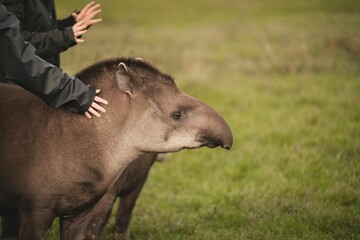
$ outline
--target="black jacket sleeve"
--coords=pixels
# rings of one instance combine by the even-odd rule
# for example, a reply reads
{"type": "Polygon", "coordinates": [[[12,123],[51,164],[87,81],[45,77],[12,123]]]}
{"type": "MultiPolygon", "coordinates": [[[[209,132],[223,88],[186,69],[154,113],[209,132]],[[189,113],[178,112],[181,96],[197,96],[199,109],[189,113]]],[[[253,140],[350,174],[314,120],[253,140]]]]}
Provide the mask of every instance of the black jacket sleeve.
{"type": "Polygon", "coordinates": [[[22,26],[25,18],[25,8],[23,0],[0,0],[0,4],[2,1],[6,7],[8,12],[13,13],[20,21],[20,29],[23,36],[24,40],[31,43],[36,49],[36,54],[43,58],[48,58],[61,53],[65,51],[72,46],[76,45],[75,37],[71,26],[75,23],[72,16],[58,22],[61,26],[57,29],[55,29],[43,32],[36,32],[28,31],[24,30],[22,26]]]}
{"type": "Polygon", "coordinates": [[[69,27],[72,27],[76,22],[73,16],[71,15],[66,18],[64,19],[58,19],[57,22],[58,29],[63,30],[69,27]]]}
{"type": "Polygon", "coordinates": [[[57,55],[65,51],[69,48],[75,45],[76,43],[73,31],[71,27],[68,27],[63,30],[57,30],[57,29],[45,32],[36,32],[22,31],[22,33],[24,40],[30,42],[36,49],[36,54],[43,58],[47,58],[52,56],[57,55]]]}
{"type": "Polygon", "coordinates": [[[19,29],[19,21],[15,16],[7,12],[6,8],[0,4],[0,70],[2,77],[0,80],[4,82],[12,81],[20,85],[34,94],[38,96],[51,106],[56,107],[64,105],[71,111],[80,113],[84,113],[90,106],[95,96],[95,89],[88,85],[86,85],[77,78],[73,78],[63,72],[58,68],[48,63],[39,57],[35,55],[35,49],[31,44],[24,42],[19,29]]]}

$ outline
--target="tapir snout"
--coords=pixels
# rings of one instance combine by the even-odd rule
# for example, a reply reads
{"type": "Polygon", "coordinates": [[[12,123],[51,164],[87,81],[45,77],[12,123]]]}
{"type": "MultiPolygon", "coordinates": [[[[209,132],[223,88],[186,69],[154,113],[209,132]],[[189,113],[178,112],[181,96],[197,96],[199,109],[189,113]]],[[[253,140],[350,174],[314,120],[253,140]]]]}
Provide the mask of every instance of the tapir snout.
{"type": "Polygon", "coordinates": [[[206,146],[210,148],[214,148],[219,146],[227,150],[230,150],[233,144],[233,136],[230,128],[224,119],[215,111],[211,108],[204,104],[202,111],[207,111],[202,115],[209,116],[200,123],[202,127],[200,133],[198,137],[198,141],[202,143],[202,146],[206,146]]]}

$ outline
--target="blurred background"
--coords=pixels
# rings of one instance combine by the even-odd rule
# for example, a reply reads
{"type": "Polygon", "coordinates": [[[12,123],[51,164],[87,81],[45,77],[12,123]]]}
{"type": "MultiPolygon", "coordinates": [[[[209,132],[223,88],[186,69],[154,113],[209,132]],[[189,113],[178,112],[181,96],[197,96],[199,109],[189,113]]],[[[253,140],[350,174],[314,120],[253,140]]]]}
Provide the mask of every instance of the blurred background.
{"type": "MultiPolygon", "coordinates": [[[[111,1],[101,0],[103,23],[94,26],[84,35],[85,43],[71,49],[62,55],[62,68],[72,74],[97,61],[118,56],[141,57],[175,78],[177,84],[183,91],[204,101],[221,113],[231,126],[234,136],[234,148],[228,152],[221,149],[204,149],[180,152],[172,155],[167,161],[155,164],[134,211],[131,225],[132,239],[328,239],[360,239],[360,0],[273,0],[269,1],[253,0],[227,0],[111,1]]],[[[59,18],[68,16],[75,9],[80,10],[88,1],[66,1],[56,1],[59,18]]],[[[112,217],[101,239],[113,239],[114,218],[112,217]]],[[[58,239],[58,231],[56,223],[52,231],[52,239],[58,239]]]]}

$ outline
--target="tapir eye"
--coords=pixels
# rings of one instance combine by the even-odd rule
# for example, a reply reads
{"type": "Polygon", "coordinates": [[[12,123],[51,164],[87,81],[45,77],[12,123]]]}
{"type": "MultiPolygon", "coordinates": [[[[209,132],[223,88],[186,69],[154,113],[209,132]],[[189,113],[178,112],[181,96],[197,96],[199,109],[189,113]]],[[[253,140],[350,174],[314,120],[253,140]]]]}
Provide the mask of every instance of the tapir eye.
{"type": "Polygon", "coordinates": [[[177,112],[172,113],[172,115],[173,119],[177,120],[181,119],[182,115],[183,114],[179,111],[177,112]]]}

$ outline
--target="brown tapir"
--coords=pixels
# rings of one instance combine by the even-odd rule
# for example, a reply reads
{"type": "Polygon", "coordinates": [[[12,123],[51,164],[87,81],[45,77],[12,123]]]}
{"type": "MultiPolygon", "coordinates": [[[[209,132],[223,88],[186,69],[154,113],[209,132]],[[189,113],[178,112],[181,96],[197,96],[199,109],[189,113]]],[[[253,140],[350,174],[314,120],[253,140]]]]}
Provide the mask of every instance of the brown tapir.
{"type": "Polygon", "coordinates": [[[203,146],[214,147],[220,146],[229,150],[233,142],[231,130],[220,115],[204,103],[181,92],[176,86],[173,79],[149,64],[135,59],[120,58],[100,62],[80,72],[77,76],[84,81],[102,90],[102,96],[110,102],[105,115],[101,118],[90,120],[82,116],[69,113],[64,109],[52,109],[35,96],[17,86],[0,84],[0,124],[1,128],[0,143],[0,215],[18,215],[20,224],[19,239],[45,239],[54,218],[60,216],[61,239],[73,239],[66,235],[67,230],[71,231],[72,223],[91,213],[96,207],[99,200],[106,196],[126,166],[144,153],[163,153],[198,148],[203,146]]]}

